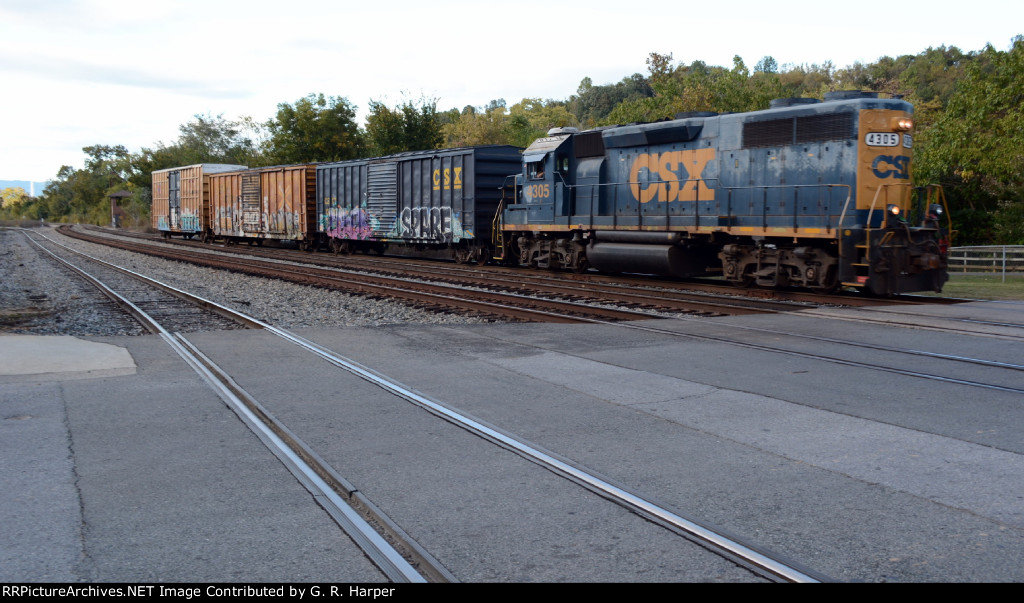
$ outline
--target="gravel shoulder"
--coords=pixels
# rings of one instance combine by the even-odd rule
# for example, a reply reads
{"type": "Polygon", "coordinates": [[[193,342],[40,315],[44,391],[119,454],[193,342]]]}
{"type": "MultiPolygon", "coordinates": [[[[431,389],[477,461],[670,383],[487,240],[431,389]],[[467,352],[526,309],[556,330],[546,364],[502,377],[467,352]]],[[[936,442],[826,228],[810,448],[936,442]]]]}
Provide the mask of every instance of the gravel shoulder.
{"type": "MultiPolygon", "coordinates": [[[[398,324],[466,324],[486,322],[476,317],[427,311],[390,300],[355,295],[159,259],[64,237],[51,228],[38,228],[30,232],[45,235],[69,247],[140,273],[284,328],[308,328],[353,326],[368,327],[398,324]]],[[[15,229],[0,229],[0,334],[99,336],[144,334],[142,330],[126,322],[107,299],[28,241],[25,232],[15,229]]]]}

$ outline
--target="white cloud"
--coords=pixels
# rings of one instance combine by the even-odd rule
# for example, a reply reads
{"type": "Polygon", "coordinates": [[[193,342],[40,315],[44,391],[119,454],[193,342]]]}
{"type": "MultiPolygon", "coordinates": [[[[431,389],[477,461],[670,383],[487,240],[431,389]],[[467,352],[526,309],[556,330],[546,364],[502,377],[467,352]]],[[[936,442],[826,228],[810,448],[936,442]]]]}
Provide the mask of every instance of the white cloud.
{"type": "Polygon", "coordinates": [[[781,65],[870,62],[883,55],[915,54],[930,46],[955,45],[966,51],[981,49],[986,42],[1007,49],[1024,12],[1020,3],[980,0],[953,16],[940,2],[911,1],[869,9],[840,3],[733,1],[727,11],[703,9],[692,3],[653,1],[639,3],[605,0],[574,2],[527,1],[507,3],[390,0],[386,3],[347,3],[313,0],[288,5],[276,0],[192,0],[170,3],[148,3],[124,0],[0,0],[0,136],[0,179],[50,179],[63,164],[82,166],[82,146],[121,143],[133,151],[176,139],[179,127],[196,114],[251,116],[261,121],[273,117],[278,103],[292,102],[313,92],[346,97],[365,115],[370,99],[398,103],[404,96],[438,98],[439,109],[478,105],[500,97],[512,104],[525,97],[567,99],[586,75],[599,85],[647,70],[644,61],[649,52],[673,53],[676,61],[727,65],[739,54],[750,67],[767,54],[781,65]]]}

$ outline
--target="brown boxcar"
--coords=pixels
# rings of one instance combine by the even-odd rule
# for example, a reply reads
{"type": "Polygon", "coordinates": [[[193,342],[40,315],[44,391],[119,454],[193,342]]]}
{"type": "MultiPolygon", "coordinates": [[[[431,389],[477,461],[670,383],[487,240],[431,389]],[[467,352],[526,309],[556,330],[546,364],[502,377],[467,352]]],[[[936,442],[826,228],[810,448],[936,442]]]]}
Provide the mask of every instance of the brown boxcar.
{"type": "Polygon", "coordinates": [[[315,223],[316,215],[316,165],[289,165],[222,173],[210,175],[211,234],[230,242],[246,239],[268,239],[297,241],[304,248],[311,244],[316,235],[315,223]]]}
{"type": "Polygon", "coordinates": [[[211,174],[244,169],[246,166],[226,164],[198,164],[189,166],[170,168],[153,172],[152,207],[151,214],[152,226],[163,233],[166,238],[174,234],[180,234],[189,238],[206,230],[210,221],[209,190],[209,178],[211,174]]]}

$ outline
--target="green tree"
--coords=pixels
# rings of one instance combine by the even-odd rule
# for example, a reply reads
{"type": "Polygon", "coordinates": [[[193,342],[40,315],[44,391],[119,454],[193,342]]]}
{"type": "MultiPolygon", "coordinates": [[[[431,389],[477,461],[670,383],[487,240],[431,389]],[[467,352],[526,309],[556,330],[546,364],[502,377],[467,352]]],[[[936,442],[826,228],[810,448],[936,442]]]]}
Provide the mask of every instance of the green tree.
{"type": "Polygon", "coordinates": [[[494,106],[489,110],[479,110],[471,106],[467,106],[463,110],[458,119],[442,126],[442,133],[444,145],[448,147],[454,147],[475,146],[493,144],[511,144],[510,118],[504,106],[494,106]]]}
{"type": "Polygon", "coordinates": [[[392,108],[379,101],[370,101],[370,114],[367,119],[366,128],[367,142],[371,156],[380,156],[409,151],[425,150],[439,148],[444,139],[442,131],[442,116],[437,112],[436,99],[421,98],[417,101],[405,100],[399,105],[392,108]]]}
{"type": "Polygon", "coordinates": [[[0,191],[0,208],[11,209],[27,201],[29,198],[25,190],[20,187],[8,187],[0,191]]]}
{"type": "Polygon", "coordinates": [[[566,105],[568,110],[575,116],[577,121],[582,127],[589,128],[604,122],[615,107],[625,101],[652,97],[654,92],[645,76],[636,73],[615,84],[594,86],[590,77],[585,77],[581,82],[577,90],[577,94],[570,97],[566,105]]]}
{"type": "Polygon", "coordinates": [[[576,117],[568,109],[565,103],[551,100],[543,101],[538,98],[525,98],[511,107],[509,111],[509,144],[525,148],[538,138],[546,136],[548,131],[552,128],[561,127],[579,127],[579,123],[576,117]]]}
{"type": "Polygon", "coordinates": [[[1021,221],[1024,210],[1024,171],[1020,170],[1024,162],[1024,36],[1017,36],[1008,52],[997,51],[990,45],[965,66],[963,77],[959,79],[945,109],[932,126],[918,134],[916,179],[923,182],[939,182],[945,186],[954,210],[970,220],[979,211],[992,213],[991,240],[980,240],[987,230],[968,223],[961,229],[970,235],[961,237],[960,243],[982,243],[1013,244],[1024,243],[1021,221]]]}
{"type": "Polygon", "coordinates": [[[355,120],[357,108],[344,97],[326,97],[321,93],[308,95],[292,104],[284,103],[279,104],[276,116],[265,124],[269,134],[266,144],[266,157],[269,163],[293,164],[309,162],[345,160],[363,156],[365,149],[364,139],[355,120]]]}
{"type": "MultiPolygon", "coordinates": [[[[766,109],[773,98],[786,95],[786,87],[777,73],[759,69],[752,76],[741,57],[734,55],[732,68],[710,67],[701,61],[695,61],[689,65],[681,64],[672,67],[672,54],[651,53],[647,61],[650,73],[648,80],[654,93],[652,97],[636,98],[622,102],[609,113],[606,123],[626,123],[671,118],[681,112],[699,111],[734,112],[766,109]]],[[[771,69],[767,56],[759,65],[763,69],[771,69]]]]}
{"type": "Polygon", "coordinates": [[[185,161],[178,165],[186,165],[200,163],[220,163],[244,165],[258,164],[260,159],[259,145],[263,127],[250,118],[244,117],[237,121],[227,121],[221,114],[215,117],[199,115],[195,115],[193,120],[179,127],[180,135],[176,143],[182,152],[182,157],[185,161]]]}
{"type": "Polygon", "coordinates": [[[46,187],[40,200],[40,213],[53,220],[68,220],[98,224],[109,223],[109,202],[107,195],[126,186],[129,178],[137,175],[132,156],[124,146],[95,145],[83,148],[86,157],[83,169],[76,169],[70,166],[62,166],[56,177],[46,187]]]}
{"type": "Polygon", "coordinates": [[[11,187],[0,190],[0,218],[12,220],[25,219],[37,220],[46,217],[45,208],[40,203],[40,198],[30,196],[20,187],[11,187]]]}

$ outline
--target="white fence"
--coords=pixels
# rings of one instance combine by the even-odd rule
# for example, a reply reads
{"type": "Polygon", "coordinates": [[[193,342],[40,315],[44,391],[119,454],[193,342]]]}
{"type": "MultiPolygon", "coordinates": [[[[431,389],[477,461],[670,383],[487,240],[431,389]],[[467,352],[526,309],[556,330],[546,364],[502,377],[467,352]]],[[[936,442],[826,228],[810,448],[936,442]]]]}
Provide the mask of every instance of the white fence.
{"type": "Polygon", "coordinates": [[[1004,282],[1007,274],[1019,274],[1024,275],[1024,246],[973,246],[971,247],[954,247],[949,249],[948,263],[950,272],[991,273],[1002,274],[1004,282]]]}

